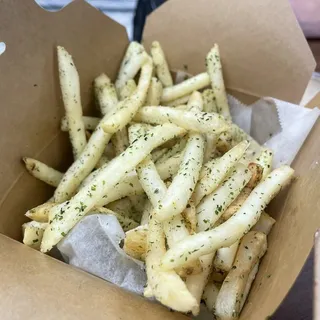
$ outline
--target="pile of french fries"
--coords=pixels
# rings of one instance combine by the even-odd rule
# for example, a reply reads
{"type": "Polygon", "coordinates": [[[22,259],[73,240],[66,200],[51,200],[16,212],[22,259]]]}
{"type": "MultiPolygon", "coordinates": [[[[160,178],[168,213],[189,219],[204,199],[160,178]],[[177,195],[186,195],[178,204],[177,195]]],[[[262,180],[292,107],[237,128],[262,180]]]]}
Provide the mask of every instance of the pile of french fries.
{"type": "Polygon", "coordinates": [[[288,165],[272,170],[272,151],[264,148],[232,122],[224,83],[218,45],[214,45],[206,57],[206,71],[177,84],[173,80],[163,50],[158,42],[153,43],[149,55],[141,44],[132,41],[127,50],[114,85],[106,74],[101,74],[92,82],[97,105],[101,113],[101,118],[83,116],[81,103],[80,80],[73,58],[62,46],[57,48],[59,76],[65,115],[61,122],[61,130],[68,132],[75,161],[64,174],[34,159],[24,158],[26,168],[32,175],[55,188],[53,196],[45,203],[28,211],[25,215],[33,221],[23,224],[24,243],[45,253],[51,250],[86,215],[94,213],[114,215],[126,233],[123,249],[129,256],[144,261],[148,280],[144,295],[155,298],[163,304],[177,311],[198,314],[201,299],[220,320],[238,319],[258,269],[260,261],[267,249],[267,236],[275,222],[264,210],[273,197],[293,178],[293,171],[288,165]]]}

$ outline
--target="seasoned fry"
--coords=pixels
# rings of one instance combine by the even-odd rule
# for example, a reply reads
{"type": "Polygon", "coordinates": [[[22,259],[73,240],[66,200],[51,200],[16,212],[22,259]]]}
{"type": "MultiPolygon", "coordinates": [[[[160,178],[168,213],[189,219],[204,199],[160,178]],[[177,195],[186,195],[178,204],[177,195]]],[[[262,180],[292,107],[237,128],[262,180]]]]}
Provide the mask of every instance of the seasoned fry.
{"type": "Polygon", "coordinates": [[[213,134],[206,134],[206,145],[204,157],[204,163],[206,163],[214,158],[214,155],[216,151],[216,145],[218,137],[217,135],[213,134]]]}
{"type": "Polygon", "coordinates": [[[238,196],[231,204],[223,214],[220,223],[221,223],[229,219],[232,215],[238,211],[246,199],[247,199],[251,192],[258,184],[261,181],[262,175],[263,170],[261,166],[255,163],[250,163],[248,167],[248,168],[252,174],[251,178],[238,196]]]}
{"type": "Polygon", "coordinates": [[[121,89],[120,94],[120,99],[121,101],[124,100],[133,94],[137,88],[136,83],[134,79],[129,79],[125,84],[123,88],[121,89]]]}
{"type": "Polygon", "coordinates": [[[149,216],[151,213],[153,209],[153,206],[151,202],[149,201],[147,201],[147,202],[142,213],[141,221],[141,225],[147,225],[148,223],[149,216]]]}
{"type": "Polygon", "coordinates": [[[49,210],[55,206],[56,204],[52,202],[47,202],[45,203],[40,205],[32,209],[27,211],[25,215],[29,218],[35,221],[44,223],[48,222],[49,218],[48,217],[49,210]]]}
{"type": "Polygon", "coordinates": [[[36,221],[32,221],[30,222],[25,223],[22,225],[23,235],[23,243],[26,245],[38,250],[40,249],[40,245],[43,235],[44,231],[47,226],[47,223],[41,223],[36,221]]]}
{"type": "Polygon", "coordinates": [[[203,111],[203,101],[201,93],[197,91],[194,91],[190,96],[190,97],[187,104],[187,109],[190,110],[199,111],[203,111]]]}
{"type": "Polygon", "coordinates": [[[94,81],[94,85],[93,83],[95,96],[98,105],[103,116],[115,108],[118,102],[117,94],[114,86],[111,82],[107,75],[103,74],[99,75],[94,81]]]}
{"type": "Polygon", "coordinates": [[[223,154],[227,152],[231,149],[233,144],[232,135],[230,131],[226,131],[226,132],[221,133],[216,141],[216,149],[223,154]]]}
{"type": "Polygon", "coordinates": [[[210,77],[211,84],[214,94],[217,107],[218,113],[224,116],[227,120],[231,119],[227,97],[223,78],[221,62],[220,57],[219,48],[216,43],[207,55],[206,59],[206,63],[207,71],[210,77]]]}
{"type": "Polygon", "coordinates": [[[127,254],[133,258],[143,261],[145,260],[145,256],[147,251],[147,237],[148,229],[147,225],[142,225],[140,226],[139,226],[134,229],[127,231],[125,236],[123,249],[127,254]]]}
{"type": "Polygon", "coordinates": [[[215,95],[213,89],[207,89],[202,92],[203,106],[203,110],[206,112],[211,113],[213,112],[218,113],[217,108],[215,95]]]}
{"type": "Polygon", "coordinates": [[[115,133],[111,138],[111,141],[114,147],[116,154],[117,155],[118,155],[124,151],[129,145],[128,135],[127,128],[125,127],[115,133]]]}
{"type": "Polygon", "coordinates": [[[162,268],[167,270],[179,267],[189,261],[194,260],[204,255],[211,253],[220,248],[229,246],[240,239],[243,235],[247,233],[260,217],[261,213],[266,206],[281,189],[290,182],[293,176],[294,170],[287,166],[281,166],[270,173],[265,180],[258,185],[249,196],[238,211],[228,220],[219,226],[211,230],[202,232],[189,236],[178,243],[175,247],[168,250],[162,260],[162,268]]]}
{"type": "Polygon", "coordinates": [[[174,178],[171,185],[170,185],[164,198],[163,197],[155,209],[155,216],[161,221],[166,220],[184,211],[193,192],[201,170],[203,160],[204,148],[204,139],[201,134],[191,133],[185,149],[183,159],[178,172],[174,178]]]}
{"type": "Polygon", "coordinates": [[[167,102],[166,101],[166,106],[171,107],[176,107],[187,104],[187,102],[188,102],[191,95],[192,94],[188,94],[188,95],[183,96],[177,99],[167,102]]]}
{"type": "Polygon", "coordinates": [[[124,198],[120,199],[108,204],[107,208],[113,211],[120,213],[125,216],[132,218],[132,204],[129,198],[125,197],[127,198],[124,198]]]}
{"type": "Polygon", "coordinates": [[[262,180],[270,173],[272,169],[273,153],[271,149],[266,148],[262,148],[262,150],[260,154],[256,160],[256,164],[257,163],[262,166],[263,170],[263,173],[262,180]]]}
{"type": "Polygon", "coordinates": [[[115,83],[115,86],[119,95],[122,89],[126,84],[128,80],[133,79],[136,75],[148,57],[143,46],[137,42],[131,42],[128,47],[124,57],[121,64],[117,79],[115,83]]]}
{"type": "Polygon", "coordinates": [[[186,80],[178,84],[165,88],[164,87],[163,93],[161,98],[161,102],[165,104],[169,102],[190,94],[194,91],[202,89],[206,87],[210,84],[210,79],[208,73],[204,72],[186,80]]]}
{"type": "Polygon", "coordinates": [[[78,73],[71,55],[67,52],[65,48],[58,46],[57,49],[58,62],[60,86],[68,125],[69,136],[71,141],[74,158],[77,159],[83,150],[86,144],[85,126],[82,120],[82,109],[80,91],[80,82],[78,73]]]}
{"type": "Polygon", "coordinates": [[[154,107],[148,106],[140,109],[135,116],[134,120],[138,122],[143,122],[153,124],[161,124],[170,122],[188,130],[203,133],[220,133],[228,129],[228,125],[222,118],[222,117],[214,113],[210,114],[203,112],[191,110],[190,111],[180,110],[176,108],[167,107],[159,106],[154,107]]]}
{"type": "Polygon", "coordinates": [[[261,232],[267,235],[269,234],[272,228],[276,221],[275,219],[274,219],[265,212],[263,211],[257,223],[253,226],[252,231],[256,231],[261,232]]]}
{"type": "Polygon", "coordinates": [[[239,245],[239,241],[237,241],[229,247],[221,248],[217,250],[216,255],[214,259],[214,263],[213,264],[215,269],[227,272],[229,272],[233,264],[239,245]]]}
{"type": "Polygon", "coordinates": [[[157,164],[159,164],[165,162],[170,158],[183,151],[187,143],[188,137],[183,137],[173,146],[170,148],[168,150],[163,156],[158,159],[157,164]]]}
{"type": "Polygon", "coordinates": [[[153,41],[151,47],[151,54],[155,68],[156,74],[159,79],[164,87],[170,87],[173,85],[173,81],[171,75],[165,56],[160,44],[158,41],[153,41]]]}
{"type": "MultiPolygon", "coordinates": [[[[91,131],[95,130],[96,127],[101,119],[100,118],[84,116],[83,115],[82,120],[83,122],[86,130],[90,130],[91,131]]],[[[60,127],[61,131],[66,132],[68,131],[68,122],[65,116],[61,120],[61,125],[60,127]]]]}
{"type": "Polygon", "coordinates": [[[198,231],[205,231],[210,230],[228,207],[240,193],[245,186],[251,178],[251,173],[247,167],[240,163],[237,163],[233,168],[228,176],[223,182],[215,191],[203,198],[199,205],[197,206],[198,226],[198,231]]]}
{"type": "Polygon", "coordinates": [[[235,261],[230,271],[222,285],[216,300],[215,309],[215,313],[219,319],[224,320],[238,319],[241,309],[242,299],[250,273],[265,253],[267,249],[267,240],[265,234],[257,232],[249,232],[241,241],[235,261]]]}
{"type": "Polygon", "coordinates": [[[60,172],[35,159],[24,157],[23,160],[25,164],[26,168],[31,175],[40,180],[54,187],[57,187],[62,179],[63,175],[64,174],[60,172]]]}
{"type": "Polygon", "coordinates": [[[46,229],[41,246],[41,252],[47,252],[64,237],[76,223],[100,201],[124,176],[128,172],[129,172],[140,162],[154,149],[166,141],[178,136],[185,134],[185,130],[171,124],[158,126],[148,131],[145,135],[140,137],[137,141],[129,146],[122,154],[115,158],[108,164],[100,169],[100,171],[96,178],[89,184],[78,192],[71,200],[61,204],[51,209],[49,214],[50,228],[46,229]]]}
{"type": "Polygon", "coordinates": [[[113,113],[110,113],[108,117],[102,120],[102,126],[105,131],[109,133],[114,133],[126,126],[133,118],[140,107],[144,104],[147,94],[152,74],[152,62],[150,56],[142,66],[142,67],[137,89],[133,94],[124,100],[119,103],[116,109],[113,113]]]}
{"type": "Polygon", "coordinates": [[[193,199],[196,205],[199,204],[203,197],[213,192],[223,180],[226,176],[231,168],[238,162],[250,144],[246,141],[242,141],[228,152],[218,159],[214,159],[209,162],[205,164],[200,174],[201,179],[198,182],[193,195],[193,199]]]}
{"type": "Polygon", "coordinates": [[[188,230],[190,234],[192,234],[196,233],[197,227],[196,207],[192,200],[193,199],[190,199],[187,205],[185,210],[181,214],[184,219],[188,230]]]}
{"type": "Polygon", "coordinates": [[[160,101],[163,89],[161,82],[156,78],[154,77],[152,77],[148,91],[145,105],[152,106],[156,106],[160,104],[160,101]]]}
{"type": "Polygon", "coordinates": [[[207,308],[213,313],[214,313],[215,309],[215,305],[218,294],[220,290],[221,285],[218,283],[211,281],[213,282],[208,282],[204,290],[203,295],[202,297],[204,301],[207,308]]]}

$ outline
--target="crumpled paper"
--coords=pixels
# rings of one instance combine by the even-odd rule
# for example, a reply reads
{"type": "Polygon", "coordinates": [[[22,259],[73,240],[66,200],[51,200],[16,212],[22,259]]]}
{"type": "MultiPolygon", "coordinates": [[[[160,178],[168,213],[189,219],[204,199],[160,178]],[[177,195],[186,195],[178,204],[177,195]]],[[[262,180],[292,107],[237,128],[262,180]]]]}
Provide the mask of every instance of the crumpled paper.
{"type": "MultiPolygon", "coordinates": [[[[135,293],[142,294],[146,281],[146,276],[142,263],[127,256],[119,247],[119,243],[125,235],[115,217],[107,215],[92,215],[86,217],[76,225],[63,241],[59,243],[58,248],[67,262],[86,271],[98,276],[135,293]]],[[[291,164],[316,121],[320,113],[318,107],[312,110],[271,98],[262,98],[249,107],[244,105],[233,97],[228,97],[232,117],[234,122],[261,144],[273,150],[274,154],[273,166],[277,167],[282,164],[291,164]]],[[[203,309],[197,319],[208,319],[208,312],[203,309]]]]}
{"type": "Polygon", "coordinates": [[[146,284],[146,275],[143,263],[132,258],[125,254],[123,250],[120,248],[119,243],[125,238],[125,234],[120,225],[116,217],[112,215],[94,214],[83,218],[58,245],[57,248],[60,252],[65,262],[70,264],[113,283],[134,293],[143,294],[144,287],[146,284]]]}

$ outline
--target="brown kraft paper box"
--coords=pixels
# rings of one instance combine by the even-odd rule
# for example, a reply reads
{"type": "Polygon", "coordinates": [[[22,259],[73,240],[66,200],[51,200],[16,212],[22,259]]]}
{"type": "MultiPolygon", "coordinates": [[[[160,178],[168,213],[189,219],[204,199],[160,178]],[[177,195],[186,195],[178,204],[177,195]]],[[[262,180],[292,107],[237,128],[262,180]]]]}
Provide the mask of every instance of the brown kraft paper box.
{"type": "MultiPolygon", "coordinates": [[[[1,0],[0,5],[0,41],[6,42],[6,51],[0,57],[1,136],[0,141],[0,195],[0,319],[188,319],[184,315],[170,312],[165,308],[122,290],[104,281],[27,247],[16,241],[21,239],[21,224],[25,222],[24,211],[47,200],[52,194],[52,189],[27,174],[20,160],[22,156],[31,156],[64,171],[72,163],[68,136],[60,132],[59,125],[63,110],[57,74],[56,45],[63,45],[73,55],[80,75],[82,99],[85,115],[94,115],[91,81],[100,73],[104,72],[114,79],[128,41],[125,29],[82,0],[75,1],[57,13],[46,12],[32,0],[1,0]]],[[[231,93],[246,103],[263,96],[270,96],[298,104],[316,64],[287,1],[227,0],[171,0],[154,12],[148,19],[143,40],[147,49],[152,40],[159,40],[163,46],[173,70],[188,70],[192,75],[205,70],[204,57],[215,41],[220,45],[226,84],[231,93]]],[[[264,319],[274,313],[296,279],[312,247],[315,230],[320,226],[320,172],[318,165],[320,158],[319,138],[320,128],[319,120],[293,163],[297,177],[296,181],[273,201],[268,210],[278,220],[269,237],[269,249],[261,264],[259,272],[246,305],[240,319],[252,320],[264,319]]]]}

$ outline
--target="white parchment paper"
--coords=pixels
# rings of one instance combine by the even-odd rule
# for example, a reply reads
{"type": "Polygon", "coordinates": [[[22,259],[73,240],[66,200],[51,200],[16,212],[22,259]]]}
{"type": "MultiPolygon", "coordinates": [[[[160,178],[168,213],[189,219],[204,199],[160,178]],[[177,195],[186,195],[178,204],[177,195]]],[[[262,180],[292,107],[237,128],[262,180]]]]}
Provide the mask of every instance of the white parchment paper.
{"type": "MultiPolygon", "coordinates": [[[[146,283],[146,277],[142,263],[128,257],[119,246],[119,242],[123,239],[125,235],[116,218],[108,215],[92,215],[86,217],[74,227],[64,240],[59,243],[58,247],[66,262],[107,280],[119,286],[136,293],[141,294],[146,283]]],[[[291,164],[316,121],[320,113],[318,107],[312,110],[271,98],[264,98],[258,101],[251,106],[246,106],[233,97],[228,96],[233,121],[260,143],[274,150],[274,167],[284,164],[291,164]]],[[[204,311],[197,319],[208,319],[208,312],[204,311]]]]}

